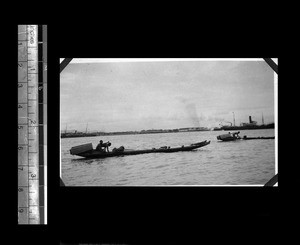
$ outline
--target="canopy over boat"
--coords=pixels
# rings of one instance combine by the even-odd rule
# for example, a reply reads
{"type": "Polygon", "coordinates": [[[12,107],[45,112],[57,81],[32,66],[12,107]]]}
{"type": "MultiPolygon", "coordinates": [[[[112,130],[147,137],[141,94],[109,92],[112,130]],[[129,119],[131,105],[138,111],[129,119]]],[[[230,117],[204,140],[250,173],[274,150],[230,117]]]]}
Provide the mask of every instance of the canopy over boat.
{"type": "Polygon", "coordinates": [[[129,155],[133,155],[151,153],[167,153],[185,151],[190,151],[207,145],[210,144],[210,141],[204,141],[200,142],[186,146],[176,147],[172,148],[168,147],[155,148],[142,150],[128,150],[124,149],[123,151],[119,151],[105,152],[93,149],[91,144],[92,143],[79,146],[72,147],[70,150],[70,154],[79,156],[87,158],[102,158],[120,156],[129,155]]]}

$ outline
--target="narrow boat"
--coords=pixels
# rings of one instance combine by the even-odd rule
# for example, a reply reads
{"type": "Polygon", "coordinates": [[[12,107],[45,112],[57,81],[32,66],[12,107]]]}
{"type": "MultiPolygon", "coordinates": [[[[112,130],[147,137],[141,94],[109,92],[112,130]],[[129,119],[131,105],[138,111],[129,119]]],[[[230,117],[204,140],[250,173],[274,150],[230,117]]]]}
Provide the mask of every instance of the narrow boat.
{"type": "Polygon", "coordinates": [[[247,137],[246,135],[241,138],[238,134],[241,132],[237,132],[233,133],[229,133],[217,136],[217,139],[223,141],[229,141],[242,140],[246,140],[263,139],[275,139],[275,137],[247,137]]]}
{"type": "Polygon", "coordinates": [[[129,150],[123,149],[123,151],[119,151],[103,152],[92,148],[92,143],[79,146],[72,147],[70,150],[70,154],[79,156],[87,158],[102,158],[119,156],[130,155],[134,155],[150,153],[168,153],[184,151],[191,151],[193,150],[207,145],[211,142],[206,140],[201,142],[200,142],[186,146],[176,147],[172,148],[168,147],[155,148],[142,150],[129,150]]]}
{"type": "Polygon", "coordinates": [[[243,140],[247,140],[260,139],[275,139],[275,137],[249,137],[245,136],[244,135],[243,140]]]}

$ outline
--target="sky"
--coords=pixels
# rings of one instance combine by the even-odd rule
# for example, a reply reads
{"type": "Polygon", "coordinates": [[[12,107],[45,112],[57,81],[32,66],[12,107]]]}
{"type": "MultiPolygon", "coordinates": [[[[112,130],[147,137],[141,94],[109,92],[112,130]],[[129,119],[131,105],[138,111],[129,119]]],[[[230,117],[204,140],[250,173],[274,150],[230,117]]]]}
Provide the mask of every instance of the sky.
{"type": "Polygon", "coordinates": [[[243,122],[248,122],[249,115],[259,124],[261,124],[263,114],[265,124],[274,122],[274,72],[263,59],[257,59],[253,61],[234,61],[212,60],[208,61],[182,60],[173,61],[167,60],[159,60],[162,62],[151,62],[144,60],[137,61],[128,59],[124,62],[117,62],[113,60],[104,63],[102,59],[73,59],[71,63],[63,70],[60,76],[60,99],[61,129],[84,131],[88,125],[88,131],[103,131],[107,132],[155,129],[170,129],[188,127],[217,127],[221,124],[228,125],[233,122],[233,114],[235,118],[235,124],[239,125],[243,122]]]}

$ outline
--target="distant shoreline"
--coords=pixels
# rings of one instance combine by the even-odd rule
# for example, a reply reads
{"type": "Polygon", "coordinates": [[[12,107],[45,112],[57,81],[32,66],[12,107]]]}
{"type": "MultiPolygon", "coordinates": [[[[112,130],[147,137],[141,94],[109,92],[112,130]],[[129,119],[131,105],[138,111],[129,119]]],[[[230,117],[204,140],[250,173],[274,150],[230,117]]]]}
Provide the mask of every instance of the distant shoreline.
{"type": "Polygon", "coordinates": [[[214,131],[219,131],[240,130],[246,130],[267,129],[274,129],[274,127],[270,126],[272,127],[265,125],[267,126],[248,127],[250,128],[240,127],[230,127],[222,128],[211,130],[212,129],[198,130],[160,130],[140,131],[120,132],[110,132],[106,133],[102,132],[94,133],[84,133],[80,132],[74,133],[61,133],[61,138],[68,138],[89,137],[105,136],[122,135],[128,135],[153,134],[170,133],[174,133],[193,132],[214,131]]]}
{"type": "Polygon", "coordinates": [[[61,133],[61,138],[65,138],[84,137],[91,137],[102,136],[121,135],[127,135],[146,134],[151,134],[170,133],[174,133],[191,132],[208,131],[212,131],[208,129],[206,130],[189,130],[183,131],[175,130],[166,130],[158,131],[160,130],[146,131],[139,131],[125,132],[121,132],[97,133],[80,133],[82,132],[76,133],[61,133]]]}

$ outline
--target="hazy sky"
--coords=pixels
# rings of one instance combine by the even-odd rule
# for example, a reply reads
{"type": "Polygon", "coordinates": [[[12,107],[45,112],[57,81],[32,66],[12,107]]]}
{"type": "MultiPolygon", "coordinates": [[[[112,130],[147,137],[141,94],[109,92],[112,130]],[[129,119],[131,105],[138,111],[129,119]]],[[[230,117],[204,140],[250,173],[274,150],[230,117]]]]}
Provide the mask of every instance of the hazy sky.
{"type": "Polygon", "coordinates": [[[150,62],[118,62],[96,63],[90,60],[74,59],[61,74],[60,81],[61,128],[65,129],[67,123],[69,129],[85,130],[87,122],[89,130],[110,131],[120,131],[150,129],[160,129],[190,127],[213,127],[226,122],[233,122],[233,111],[235,114],[236,126],[243,122],[248,122],[249,115],[260,124],[263,112],[265,124],[274,122],[274,71],[263,61],[184,61],[150,62]]]}

